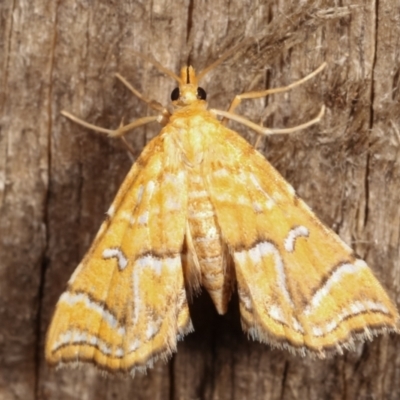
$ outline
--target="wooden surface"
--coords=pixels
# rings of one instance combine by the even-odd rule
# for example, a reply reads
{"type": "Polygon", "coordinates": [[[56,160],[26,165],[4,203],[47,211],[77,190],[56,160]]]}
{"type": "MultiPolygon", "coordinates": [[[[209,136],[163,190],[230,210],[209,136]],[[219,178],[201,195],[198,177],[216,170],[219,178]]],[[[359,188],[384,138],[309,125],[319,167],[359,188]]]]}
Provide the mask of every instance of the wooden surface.
{"type": "MultiPolygon", "coordinates": [[[[286,128],[312,119],[324,103],[328,109],[321,124],[296,134],[263,139],[260,148],[325,223],[331,227],[369,263],[395,302],[400,305],[400,165],[399,160],[400,138],[400,9],[397,0],[372,1],[366,0],[343,1],[340,8],[333,8],[333,1],[301,2],[302,6],[291,6],[292,1],[215,0],[211,2],[172,0],[110,2],[98,1],[3,0],[0,4],[0,388],[1,400],[88,399],[396,399],[400,397],[400,338],[391,335],[358,347],[357,351],[325,361],[304,360],[247,339],[241,331],[236,297],[224,318],[217,315],[206,293],[197,298],[190,307],[196,332],[186,338],[169,364],[160,363],[145,376],[126,379],[104,377],[91,368],[53,371],[44,364],[43,347],[45,333],[56,301],[70,276],[90,244],[123,178],[147,141],[159,131],[157,124],[136,130],[128,139],[138,154],[130,156],[120,141],[108,139],[76,125],[59,115],[62,108],[103,127],[117,127],[122,119],[127,121],[153,113],[129,93],[113,76],[118,71],[147,96],[166,104],[175,83],[132,54],[131,49],[151,55],[176,72],[187,62],[202,70],[227,49],[249,37],[255,36],[225,63],[209,74],[201,85],[207,90],[211,107],[226,109],[234,95],[247,90],[286,85],[310,72],[326,60],[329,65],[322,74],[293,92],[243,104],[239,112],[259,123],[263,114],[266,125],[286,128]]],[[[231,125],[254,143],[255,137],[247,128],[231,125]]]]}

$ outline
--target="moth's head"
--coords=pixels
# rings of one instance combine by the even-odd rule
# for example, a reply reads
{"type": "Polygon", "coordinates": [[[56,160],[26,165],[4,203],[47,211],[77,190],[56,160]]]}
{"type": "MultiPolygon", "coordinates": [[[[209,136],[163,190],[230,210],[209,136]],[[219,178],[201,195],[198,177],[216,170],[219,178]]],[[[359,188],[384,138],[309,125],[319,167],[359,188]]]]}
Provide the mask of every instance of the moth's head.
{"type": "Polygon", "coordinates": [[[190,66],[182,68],[179,80],[179,86],[174,89],[171,93],[171,99],[174,106],[183,107],[197,102],[206,100],[206,93],[204,89],[198,86],[198,79],[196,76],[194,68],[190,66]]]}

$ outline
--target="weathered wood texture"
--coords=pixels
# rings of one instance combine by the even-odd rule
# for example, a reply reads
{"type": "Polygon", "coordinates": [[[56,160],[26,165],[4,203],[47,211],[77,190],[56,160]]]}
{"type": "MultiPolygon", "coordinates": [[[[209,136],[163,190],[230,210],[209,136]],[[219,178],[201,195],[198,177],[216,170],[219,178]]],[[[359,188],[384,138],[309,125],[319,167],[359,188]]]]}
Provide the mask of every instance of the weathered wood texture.
{"type": "MultiPolygon", "coordinates": [[[[127,1],[121,2],[99,1],[2,0],[0,6],[0,400],[93,399],[400,399],[400,339],[394,336],[376,339],[353,352],[327,361],[305,360],[248,340],[241,331],[235,298],[226,317],[217,316],[206,294],[194,300],[192,312],[196,332],[186,338],[169,364],[158,363],[148,375],[127,379],[108,379],[89,369],[53,371],[45,365],[43,355],[44,336],[55,304],[69,277],[91,243],[107,209],[133,160],[118,139],[113,141],[75,125],[59,114],[64,108],[91,122],[108,128],[151,112],[113,77],[117,70],[148,96],[166,104],[175,84],[130,52],[130,48],[153,56],[175,72],[188,61],[200,69],[215,60],[223,51],[243,39],[255,35],[257,39],[242,48],[235,56],[209,74],[202,86],[206,88],[212,107],[225,108],[235,94],[251,89],[286,85],[327,61],[329,66],[319,77],[292,92],[257,101],[247,101],[239,111],[257,122],[263,114],[267,125],[288,127],[311,119],[323,103],[328,107],[323,122],[299,134],[263,139],[264,154],[292,184],[325,223],[337,231],[370,264],[396,303],[400,305],[400,160],[400,108],[399,104],[400,56],[400,8],[398,0],[344,0],[338,9],[333,1],[312,2],[231,0],[198,1],[188,0],[127,1]]],[[[137,130],[128,138],[138,153],[158,129],[156,125],[137,130]]],[[[233,126],[252,141],[255,136],[243,127],[233,126]]]]}

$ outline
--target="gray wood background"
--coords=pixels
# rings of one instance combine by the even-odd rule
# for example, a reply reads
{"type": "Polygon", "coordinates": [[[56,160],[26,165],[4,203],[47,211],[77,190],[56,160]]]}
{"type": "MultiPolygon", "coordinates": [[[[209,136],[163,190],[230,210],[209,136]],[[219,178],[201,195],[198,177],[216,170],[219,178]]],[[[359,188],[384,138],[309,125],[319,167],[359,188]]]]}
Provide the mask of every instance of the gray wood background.
{"type": "MultiPolygon", "coordinates": [[[[196,331],[179,344],[177,353],[168,364],[160,362],[146,376],[138,375],[133,379],[107,378],[90,368],[54,371],[45,365],[43,354],[44,336],[55,304],[68,279],[89,246],[116,191],[135,158],[129,155],[120,141],[107,138],[71,123],[60,115],[62,108],[103,127],[117,127],[122,119],[128,121],[152,113],[113,76],[118,71],[147,96],[167,104],[174,83],[131,53],[130,48],[151,55],[176,72],[188,62],[201,69],[243,39],[255,36],[230,59],[208,75],[202,85],[207,90],[211,107],[226,109],[234,95],[246,90],[280,86],[302,77],[327,60],[328,66],[322,74],[293,92],[245,103],[238,112],[273,127],[289,127],[312,119],[324,103],[328,109],[322,123],[297,134],[262,139],[261,150],[328,226],[338,232],[370,265],[396,303],[400,305],[400,263],[399,259],[400,223],[400,107],[399,103],[400,57],[400,5],[398,0],[309,1],[271,0],[206,0],[101,1],[79,0],[1,0],[0,5],[0,400],[94,399],[400,399],[400,337],[381,337],[343,356],[324,361],[303,360],[247,339],[241,329],[235,297],[226,316],[218,316],[205,293],[190,306],[196,331]]],[[[128,139],[138,154],[159,129],[154,124],[131,133],[128,139]]],[[[246,127],[231,125],[253,143],[256,138],[246,127]]]]}

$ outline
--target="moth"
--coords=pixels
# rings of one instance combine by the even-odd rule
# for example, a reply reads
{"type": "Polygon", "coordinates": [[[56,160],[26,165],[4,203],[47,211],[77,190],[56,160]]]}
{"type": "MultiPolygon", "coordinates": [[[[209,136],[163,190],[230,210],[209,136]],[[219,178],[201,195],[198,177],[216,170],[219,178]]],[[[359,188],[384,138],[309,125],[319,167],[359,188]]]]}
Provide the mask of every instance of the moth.
{"type": "Polygon", "coordinates": [[[183,67],[179,77],[158,63],[142,56],[178,82],[178,87],[171,92],[172,112],[143,97],[122,78],[118,76],[133,92],[158,112],[158,116],[141,118],[114,131],[91,125],[65,112],[66,116],[86,127],[117,137],[138,126],[157,120],[164,128],[145,148],[123,182],[91,247],[69,280],[66,291],[60,297],[47,335],[45,357],[51,365],[86,362],[110,372],[127,372],[144,371],[159,358],[166,359],[176,350],[178,341],[193,330],[187,300],[202,287],[209,293],[218,313],[225,314],[233,290],[238,291],[242,328],[251,338],[302,356],[323,357],[354,348],[356,340],[363,341],[381,333],[398,332],[399,315],[395,306],[366,264],[332,231],[322,224],[285,179],[248,142],[218,119],[217,115],[240,122],[262,134],[284,133],[303,128],[319,121],[324,109],[315,119],[295,128],[273,130],[257,125],[233,112],[244,98],[255,98],[290,89],[319,73],[325,65],[289,87],[237,95],[227,112],[207,108],[206,93],[197,83],[211,68],[197,75],[191,66],[183,67]]]}

